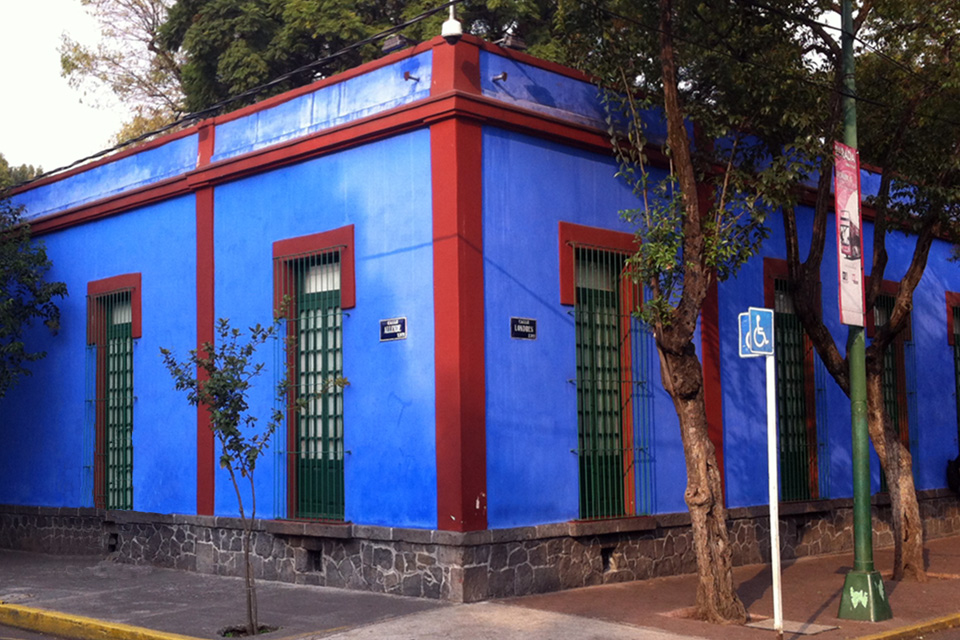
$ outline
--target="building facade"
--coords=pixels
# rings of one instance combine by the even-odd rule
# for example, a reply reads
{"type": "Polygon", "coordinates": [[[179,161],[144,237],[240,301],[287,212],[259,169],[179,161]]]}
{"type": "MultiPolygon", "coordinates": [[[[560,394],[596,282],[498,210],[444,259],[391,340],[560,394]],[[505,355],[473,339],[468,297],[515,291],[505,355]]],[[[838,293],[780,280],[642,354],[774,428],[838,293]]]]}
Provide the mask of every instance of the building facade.
{"type": "MultiPolygon", "coordinates": [[[[634,237],[617,212],[635,207],[635,195],[617,179],[596,86],[576,72],[466,36],[456,45],[433,41],[32,184],[14,194],[54,264],[49,277],[68,284],[58,335],[33,327],[28,339],[49,353],[0,403],[6,445],[0,453],[0,546],[61,552],[112,553],[123,560],[235,575],[241,568],[237,503],[203,410],[189,406],[162,363],[161,347],[180,355],[214,340],[219,317],[239,328],[272,322],[278,310],[292,351],[270,346],[259,354],[266,366],[250,402],[263,424],[274,405],[274,383],[286,374],[305,408],[292,413],[256,469],[256,571],[265,578],[466,601],[694,570],[684,498],[684,459],[676,413],[663,387],[652,337],[631,314],[645,293],[620,277],[634,237]],[[345,375],[350,386],[319,394],[327,380],[345,375]]],[[[709,295],[696,340],[704,371],[710,433],[721,458],[737,563],[767,558],[766,477],[762,366],[737,357],[737,315],[751,305],[776,309],[784,557],[852,548],[849,402],[822,367],[797,323],[786,288],[783,229],[775,219],[761,254],[709,295]]],[[[946,243],[936,243],[916,298],[909,332],[890,349],[888,407],[910,445],[929,536],[960,532],[960,508],[945,488],[945,462],[958,454],[957,398],[960,279],[946,243]]],[[[845,335],[831,303],[838,298],[835,271],[828,259],[822,278],[824,314],[835,336],[845,335]]],[[[892,542],[876,458],[872,460],[878,545],[892,542]]],[[[890,275],[907,269],[914,239],[896,233],[888,241],[890,275]]],[[[874,176],[864,171],[864,191],[876,188],[874,176]]],[[[663,124],[651,122],[652,140],[663,134],[663,124]]]]}

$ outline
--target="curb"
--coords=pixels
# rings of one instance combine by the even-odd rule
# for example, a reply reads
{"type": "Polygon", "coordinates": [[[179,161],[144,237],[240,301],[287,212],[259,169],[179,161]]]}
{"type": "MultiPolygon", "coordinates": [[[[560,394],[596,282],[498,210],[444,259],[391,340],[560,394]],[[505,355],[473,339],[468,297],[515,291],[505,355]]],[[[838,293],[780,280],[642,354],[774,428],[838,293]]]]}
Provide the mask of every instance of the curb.
{"type": "Polygon", "coordinates": [[[944,630],[960,626],[960,613],[958,613],[933,619],[913,625],[902,627],[885,632],[858,637],[857,640],[906,640],[920,637],[921,634],[944,630]]]}
{"type": "Polygon", "coordinates": [[[84,640],[200,640],[192,637],[120,623],[109,622],[92,618],[23,606],[0,603],[0,624],[48,634],[84,640]]]}

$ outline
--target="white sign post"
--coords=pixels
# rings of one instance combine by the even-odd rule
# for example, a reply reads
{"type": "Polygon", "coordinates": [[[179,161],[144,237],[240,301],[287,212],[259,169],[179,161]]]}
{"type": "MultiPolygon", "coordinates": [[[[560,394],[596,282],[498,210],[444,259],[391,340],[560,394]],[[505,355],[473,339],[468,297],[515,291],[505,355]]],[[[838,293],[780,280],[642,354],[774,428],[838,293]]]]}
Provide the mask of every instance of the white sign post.
{"type": "Polygon", "coordinates": [[[739,315],[739,355],[743,358],[764,356],[766,376],[768,487],[770,531],[774,619],[774,628],[780,639],[783,635],[783,624],[778,506],[779,506],[777,437],[774,344],[774,312],[770,309],[749,307],[748,311],[739,315]]]}

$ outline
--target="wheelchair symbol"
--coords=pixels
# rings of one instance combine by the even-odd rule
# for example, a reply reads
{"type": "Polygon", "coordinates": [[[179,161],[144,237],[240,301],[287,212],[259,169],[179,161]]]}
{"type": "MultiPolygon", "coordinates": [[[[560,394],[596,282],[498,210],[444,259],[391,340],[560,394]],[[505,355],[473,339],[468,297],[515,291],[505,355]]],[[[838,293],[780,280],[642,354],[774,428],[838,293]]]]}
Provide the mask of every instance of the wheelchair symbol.
{"type": "Polygon", "coordinates": [[[770,342],[762,325],[757,324],[752,333],[751,345],[750,345],[753,350],[763,350],[770,342]]]}

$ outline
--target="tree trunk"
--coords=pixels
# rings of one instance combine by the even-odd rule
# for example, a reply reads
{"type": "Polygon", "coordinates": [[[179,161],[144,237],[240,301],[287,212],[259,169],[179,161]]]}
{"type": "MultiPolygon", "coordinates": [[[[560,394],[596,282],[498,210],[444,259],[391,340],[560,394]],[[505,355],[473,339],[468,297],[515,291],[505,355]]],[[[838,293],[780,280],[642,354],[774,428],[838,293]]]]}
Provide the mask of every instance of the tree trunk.
{"type": "Polygon", "coordinates": [[[696,601],[695,618],[714,623],[744,623],[747,617],[745,608],[735,591],[732,572],[732,555],[726,523],[726,512],[723,502],[721,476],[714,447],[708,436],[703,390],[702,367],[691,343],[678,353],[665,350],[658,339],[658,350],[665,387],[672,397],[679,420],[686,462],[687,480],[685,499],[691,518],[692,531],[699,578],[696,601]]]}
{"type": "Polygon", "coordinates": [[[872,359],[867,366],[867,402],[868,430],[885,476],[891,502],[894,549],[893,580],[900,580],[906,578],[926,583],[927,579],[923,555],[924,547],[923,529],[912,471],[912,457],[885,412],[883,395],[882,366],[872,359]]]}
{"type": "Polygon", "coordinates": [[[257,606],[257,599],[255,589],[255,584],[250,557],[250,550],[252,522],[250,519],[244,519],[243,546],[245,569],[245,587],[247,611],[247,634],[254,637],[258,632],[259,628],[257,606]]]}

